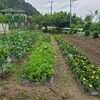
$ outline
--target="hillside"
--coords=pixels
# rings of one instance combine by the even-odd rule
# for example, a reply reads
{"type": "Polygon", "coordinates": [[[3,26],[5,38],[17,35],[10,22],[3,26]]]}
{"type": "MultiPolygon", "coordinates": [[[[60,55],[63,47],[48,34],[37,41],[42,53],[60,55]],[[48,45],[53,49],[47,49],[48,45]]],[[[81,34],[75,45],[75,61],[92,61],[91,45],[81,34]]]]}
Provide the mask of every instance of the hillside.
{"type": "Polygon", "coordinates": [[[30,3],[26,2],[24,1],[26,0],[0,0],[0,11],[1,9],[10,8],[17,9],[21,9],[27,12],[28,15],[39,14],[40,14],[30,3]]]}

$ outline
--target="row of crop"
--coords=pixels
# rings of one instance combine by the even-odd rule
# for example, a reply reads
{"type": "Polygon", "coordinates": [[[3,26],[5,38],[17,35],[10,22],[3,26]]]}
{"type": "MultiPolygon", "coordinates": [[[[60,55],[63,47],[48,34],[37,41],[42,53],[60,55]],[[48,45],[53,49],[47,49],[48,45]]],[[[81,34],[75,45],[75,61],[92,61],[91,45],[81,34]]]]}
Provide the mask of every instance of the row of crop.
{"type": "Polygon", "coordinates": [[[6,63],[19,61],[22,57],[29,53],[34,46],[34,43],[40,39],[41,39],[42,33],[41,35],[37,33],[31,33],[27,32],[29,33],[18,34],[20,33],[15,34],[11,34],[6,36],[6,41],[4,41],[4,43],[0,45],[0,69],[2,69],[2,74],[3,72],[3,71],[7,69],[8,68],[5,68],[6,63]]]}
{"type": "Polygon", "coordinates": [[[54,51],[51,44],[49,42],[45,42],[41,41],[39,46],[34,50],[36,51],[33,51],[33,53],[30,58],[26,65],[25,69],[22,76],[25,78],[27,78],[31,81],[36,82],[44,82],[47,78],[52,76],[54,73],[54,51]]]}
{"type": "Polygon", "coordinates": [[[63,40],[60,36],[55,36],[56,39],[58,43],[59,44],[62,51],[65,55],[67,59],[67,61],[70,66],[70,67],[76,76],[76,77],[81,85],[84,91],[88,93],[93,93],[91,92],[96,91],[96,94],[99,95],[100,93],[100,66],[97,66],[99,67],[93,65],[89,59],[80,51],[78,50],[74,47],[68,42],[63,40]]]}

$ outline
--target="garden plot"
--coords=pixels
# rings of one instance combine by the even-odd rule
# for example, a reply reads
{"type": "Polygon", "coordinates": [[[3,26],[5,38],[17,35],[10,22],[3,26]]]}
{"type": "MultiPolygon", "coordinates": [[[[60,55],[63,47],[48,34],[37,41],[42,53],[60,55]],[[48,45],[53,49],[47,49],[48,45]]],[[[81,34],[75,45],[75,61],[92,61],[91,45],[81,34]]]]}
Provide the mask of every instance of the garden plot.
{"type": "Polygon", "coordinates": [[[28,58],[27,56],[23,58],[20,62],[15,65],[19,66],[17,71],[9,76],[5,77],[5,79],[0,79],[0,100],[6,99],[9,100],[99,100],[100,98],[98,97],[87,95],[83,93],[80,87],[77,83],[77,82],[74,77],[74,76],[66,62],[66,60],[64,56],[62,54],[59,49],[59,47],[56,42],[54,38],[52,37],[51,39],[54,49],[57,53],[55,57],[55,70],[54,81],[52,85],[47,86],[39,84],[24,84],[20,81],[15,81],[16,76],[20,74],[25,68],[26,64],[29,60],[30,56],[28,58]]]}
{"type": "Polygon", "coordinates": [[[84,38],[84,36],[82,39],[74,37],[75,36],[63,36],[63,39],[66,40],[67,40],[78,49],[82,51],[87,57],[88,55],[88,58],[92,61],[94,65],[99,66],[100,66],[100,38],[95,39],[87,37],[84,38]]]}
{"type": "Polygon", "coordinates": [[[59,44],[62,51],[63,51],[67,58],[67,62],[69,63],[70,67],[76,76],[76,77],[81,85],[83,89],[83,91],[87,92],[88,93],[94,95],[92,94],[96,95],[99,95],[100,97],[100,85],[99,87],[100,81],[100,67],[98,66],[94,66],[90,60],[80,51],[78,50],[74,47],[68,42],[63,40],[63,39],[60,38],[62,37],[57,36],[55,37],[58,42],[58,44],[59,44]]]}

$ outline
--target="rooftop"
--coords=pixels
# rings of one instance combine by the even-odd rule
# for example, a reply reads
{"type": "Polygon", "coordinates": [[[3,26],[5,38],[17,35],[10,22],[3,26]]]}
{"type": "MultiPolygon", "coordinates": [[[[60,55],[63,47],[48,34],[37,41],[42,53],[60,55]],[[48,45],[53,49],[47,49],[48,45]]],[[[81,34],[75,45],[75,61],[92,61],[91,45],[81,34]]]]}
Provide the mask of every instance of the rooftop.
{"type": "Polygon", "coordinates": [[[16,9],[18,10],[10,8],[8,9],[6,9],[0,10],[0,13],[27,13],[25,11],[21,9],[16,9]]]}

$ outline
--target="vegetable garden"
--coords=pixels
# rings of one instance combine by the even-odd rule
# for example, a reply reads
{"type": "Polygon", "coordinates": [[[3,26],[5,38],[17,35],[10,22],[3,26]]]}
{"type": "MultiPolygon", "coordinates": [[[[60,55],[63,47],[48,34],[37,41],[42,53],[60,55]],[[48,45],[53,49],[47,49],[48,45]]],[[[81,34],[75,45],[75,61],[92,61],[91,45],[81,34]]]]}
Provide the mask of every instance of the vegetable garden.
{"type": "Polygon", "coordinates": [[[93,98],[89,95],[87,96],[86,94],[98,95],[100,96],[100,67],[98,66],[94,66],[92,62],[91,62],[89,58],[67,41],[66,41],[58,35],[56,35],[54,40],[54,37],[49,35],[50,34],[43,34],[39,32],[28,32],[30,31],[23,33],[7,34],[5,37],[5,41],[2,41],[2,37],[1,35],[0,46],[0,81],[0,100],[4,99],[7,100],[57,100],[67,100],[65,99],[74,100],[81,100],[79,99],[88,100],[99,100],[99,97],[95,97],[93,98]],[[54,79],[54,82],[48,86],[44,84],[48,78],[52,77],[53,75],[54,79]],[[14,72],[12,71],[15,66],[17,67],[16,71],[14,72]],[[26,62],[24,63],[25,58],[27,58],[26,62]],[[76,80],[78,80],[79,85],[78,85],[76,80]],[[61,54],[60,50],[62,51],[63,55],[61,54]],[[23,80],[27,81],[25,84],[23,80]],[[87,93],[83,94],[82,89],[85,93],[87,93]],[[13,72],[10,74],[9,76],[9,72],[13,72]],[[35,83],[40,83],[38,84],[33,84],[35,83]],[[56,44],[58,43],[59,45],[56,44]],[[22,66],[22,71],[21,69],[22,66]],[[72,69],[72,74],[71,72],[72,69]]]}
{"type": "Polygon", "coordinates": [[[24,57],[30,53],[30,52],[34,52],[33,53],[31,56],[29,61],[27,62],[25,71],[24,71],[22,76],[26,76],[27,77],[31,80],[34,80],[35,82],[40,81],[38,82],[45,81],[47,77],[50,77],[53,73],[54,75],[54,69],[53,71],[54,63],[53,50],[51,46],[50,40],[50,36],[43,35],[43,34],[36,33],[30,34],[31,33],[26,33],[24,34],[11,34],[6,37],[7,41],[3,42],[5,43],[1,45],[0,52],[0,59],[1,74],[4,78],[4,73],[5,75],[6,71],[8,71],[11,66],[11,64],[17,63],[19,61],[24,57]]]}

